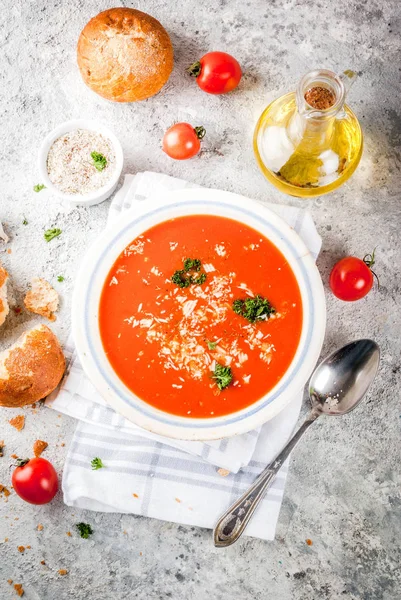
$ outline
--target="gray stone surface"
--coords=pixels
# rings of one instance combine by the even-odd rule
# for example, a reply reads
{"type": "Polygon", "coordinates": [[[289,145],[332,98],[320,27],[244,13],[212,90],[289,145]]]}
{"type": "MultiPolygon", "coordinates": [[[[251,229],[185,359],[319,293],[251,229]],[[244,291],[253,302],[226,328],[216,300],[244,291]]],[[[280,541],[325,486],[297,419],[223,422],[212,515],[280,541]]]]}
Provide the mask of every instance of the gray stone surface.
{"type": "MultiPolygon", "coordinates": [[[[31,187],[37,182],[36,151],[44,135],[64,119],[93,116],[114,128],[123,145],[126,157],[125,172],[156,170],[266,201],[296,204],[301,202],[284,196],[271,187],[257,170],[252,151],[252,134],[257,117],[270,100],[294,87],[303,73],[316,66],[341,70],[352,67],[361,74],[349,97],[365,131],[365,150],[361,165],[348,185],[326,197],[301,203],[310,208],[324,240],[318,265],[327,289],[328,325],[324,353],[358,336],[372,336],[382,347],[382,367],[368,400],[348,417],[319,422],[294,454],[276,539],[272,544],[246,538],[225,552],[213,548],[210,531],[128,516],[97,514],[65,508],[60,497],[46,507],[29,506],[12,493],[7,503],[0,497],[0,599],[16,597],[6,579],[23,584],[26,600],[81,599],[189,599],[356,600],[396,600],[401,597],[400,552],[401,527],[400,424],[400,194],[400,8],[398,0],[337,3],[322,1],[277,0],[180,2],[140,1],[134,5],[156,16],[170,32],[175,50],[175,71],[161,94],[140,104],[114,105],[95,96],[82,83],[76,66],[75,49],[79,32],[90,17],[110,6],[106,1],[3,0],[1,30],[1,173],[0,216],[11,238],[9,255],[0,246],[0,259],[10,271],[17,306],[31,277],[39,274],[54,282],[63,299],[55,329],[64,341],[69,329],[71,294],[78,266],[86,248],[104,225],[109,203],[88,209],[71,209],[44,192],[35,195],[31,187]],[[362,255],[376,246],[381,287],[357,304],[345,304],[333,298],[326,285],[332,262],[346,254],[362,255]],[[233,52],[246,72],[239,90],[225,97],[206,96],[184,74],[184,66],[213,48],[233,52]],[[178,119],[204,125],[209,133],[201,157],[187,163],[173,163],[160,151],[160,139],[165,128],[178,119]],[[73,530],[75,522],[92,522],[95,533],[89,541],[79,539],[73,530]],[[64,233],[50,244],[43,241],[43,230],[58,225],[64,233]],[[18,545],[32,546],[23,555],[17,551],[18,545]],[[57,574],[63,567],[69,571],[63,578],[57,574]],[[55,282],[59,273],[66,277],[63,283],[55,282]]],[[[0,438],[6,441],[5,457],[0,459],[0,483],[9,485],[11,454],[28,455],[36,437],[50,442],[45,455],[61,470],[75,422],[48,409],[0,410],[0,438]],[[22,411],[26,416],[26,428],[18,434],[7,422],[22,411]]],[[[5,346],[36,319],[24,312],[11,315],[1,333],[0,343],[5,346]]]]}

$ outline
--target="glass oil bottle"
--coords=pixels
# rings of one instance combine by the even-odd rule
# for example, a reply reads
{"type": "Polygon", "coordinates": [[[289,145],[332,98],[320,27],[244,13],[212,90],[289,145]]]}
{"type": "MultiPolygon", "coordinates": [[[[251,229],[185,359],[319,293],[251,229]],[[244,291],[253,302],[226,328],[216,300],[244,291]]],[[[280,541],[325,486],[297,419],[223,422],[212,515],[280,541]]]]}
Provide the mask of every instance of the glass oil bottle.
{"type": "Polygon", "coordinates": [[[282,192],[299,197],[310,197],[323,195],[334,190],[348,180],[358,165],[362,154],[363,144],[363,135],[357,118],[350,108],[344,104],[346,95],[356,76],[355,72],[347,71],[339,76],[329,70],[318,70],[307,73],[301,80],[296,91],[287,94],[272,102],[261,115],[256,127],[254,137],[254,150],[258,164],[266,178],[282,192]]]}

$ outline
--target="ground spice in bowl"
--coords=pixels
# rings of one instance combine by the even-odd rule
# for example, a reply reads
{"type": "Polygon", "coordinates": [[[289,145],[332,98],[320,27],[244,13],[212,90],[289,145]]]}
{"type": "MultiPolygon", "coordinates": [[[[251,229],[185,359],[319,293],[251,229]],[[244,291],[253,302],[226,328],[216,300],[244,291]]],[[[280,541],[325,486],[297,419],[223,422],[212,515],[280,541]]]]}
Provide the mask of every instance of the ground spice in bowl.
{"type": "Polygon", "coordinates": [[[324,110],[329,108],[334,105],[336,99],[334,93],[329,89],[319,86],[314,86],[306,91],[304,95],[305,101],[312,107],[319,110],[324,110]]]}
{"type": "Polygon", "coordinates": [[[97,190],[108,184],[114,173],[116,158],[112,143],[107,137],[94,131],[85,129],[78,129],[68,132],[56,139],[50,147],[47,158],[47,170],[50,181],[63,193],[83,195],[97,190]]]}

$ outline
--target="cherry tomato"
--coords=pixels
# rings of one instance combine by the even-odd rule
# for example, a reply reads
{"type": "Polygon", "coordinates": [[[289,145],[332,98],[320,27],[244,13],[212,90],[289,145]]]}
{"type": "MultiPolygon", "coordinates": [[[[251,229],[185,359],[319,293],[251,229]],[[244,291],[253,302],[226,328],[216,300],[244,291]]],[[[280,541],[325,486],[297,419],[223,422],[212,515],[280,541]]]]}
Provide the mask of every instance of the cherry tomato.
{"type": "Polygon", "coordinates": [[[373,286],[373,273],[371,269],[375,261],[374,253],[366,255],[363,259],[351,256],[341,259],[333,268],[330,275],[330,286],[334,295],[340,299],[346,301],[353,301],[358,300],[366,296],[373,286]]]}
{"type": "Polygon", "coordinates": [[[162,150],[170,157],[177,160],[183,160],[194,157],[199,152],[201,145],[200,140],[206,135],[206,130],[202,127],[194,127],[188,123],[177,123],[168,129],[164,135],[162,143],[162,150]]]}
{"type": "Polygon", "coordinates": [[[22,466],[17,466],[12,475],[12,484],[15,491],[22,499],[29,503],[38,505],[49,503],[54,497],[58,490],[58,479],[56,471],[50,462],[42,458],[34,458],[27,461],[20,461],[22,466]]]}
{"type": "Polygon", "coordinates": [[[242,74],[240,65],[236,59],[230,55],[224,52],[210,52],[205,55],[197,62],[190,66],[188,70],[191,75],[196,77],[197,83],[202,90],[210,94],[223,94],[234,90],[238,85],[241,79],[242,74]]]}

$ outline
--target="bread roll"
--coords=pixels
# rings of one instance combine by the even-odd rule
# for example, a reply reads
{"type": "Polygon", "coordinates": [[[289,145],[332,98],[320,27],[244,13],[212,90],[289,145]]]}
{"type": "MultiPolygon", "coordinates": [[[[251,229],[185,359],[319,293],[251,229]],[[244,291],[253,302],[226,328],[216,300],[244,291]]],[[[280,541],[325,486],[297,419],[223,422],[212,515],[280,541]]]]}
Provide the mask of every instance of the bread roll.
{"type": "Polygon", "coordinates": [[[9,307],[7,299],[7,286],[8,274],[6,270],[2,266],[0,262],[0,326],[3,324],[9,312],[9,307]]]}
{"type": "Polygon", "coordinates": [[[65,361],[63,353],[57,338],[47,326],[39,325],[23,334],[14,345],[0,354],[0,406],[9,407],[18,407],[33,403],[45,397],[56,388],[61,379],[65,369],[65,361]]]}
{"type": "Polygon", "coordinates": [[[31,290],[26,295],[24,299],[24,303],[27,309],[32,312],[40,315],[52,321],[56,320],[54,313],[57,311],[59,302],[59,296],[58,294],[47,281],[41,278],[33,278],[31,285],[31,290]]]}
{"type": "Polygon", "coordinates": [[[133,102],[145,99],[157,93],[167,81],[173,68],[173,49],[169,36],[159,21],[147,14],[131,8],[114,8],[102,12],[90,20],[80,34],[77,51],[78,65],[84,81],[91,89],[106,99],[118,102],[133,102]]]}

